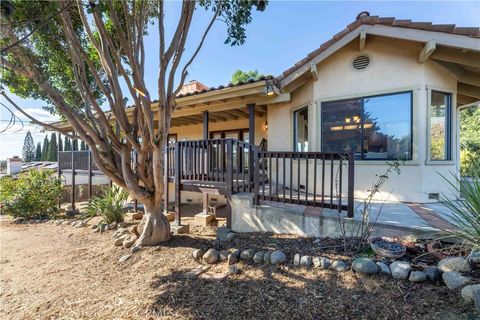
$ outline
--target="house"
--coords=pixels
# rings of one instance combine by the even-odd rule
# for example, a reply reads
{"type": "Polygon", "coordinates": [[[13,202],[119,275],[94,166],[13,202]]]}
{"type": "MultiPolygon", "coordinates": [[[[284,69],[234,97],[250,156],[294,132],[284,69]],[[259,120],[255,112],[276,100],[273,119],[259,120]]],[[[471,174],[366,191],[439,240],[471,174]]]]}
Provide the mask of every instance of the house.
{"type": "Polygon", "coordinates": [[[459,109],[480,102],[480,31],[478,27],[468,28],[371,16],[364,11],[349,25],[278,77],[267,77],[238,84],[209,88],[198,82],[191,83],[176,99],[178,107],[172,118],[169,140],[171,144],[168,155],[170,182],[167,197],[179,210],[178,201],[203,201],[210,195],[231,197],[234,193],[251,192],[256,199],[334,208],[352,211],[353,197],[360,199],[365,197],[377,174],[383,174],[391,161],[401,161],[401,175],[391,175],[377,199],[423,203],[437,201],[440,194],[456,197],[442,177],[459,171],[459,109]],[[220,183],[227,184],[227,193],[220,192],[220,183]],[[197,183],[174,183],[179,179],[197,183]],[[181,148],[176,157],[175,146],[181,148]]]}

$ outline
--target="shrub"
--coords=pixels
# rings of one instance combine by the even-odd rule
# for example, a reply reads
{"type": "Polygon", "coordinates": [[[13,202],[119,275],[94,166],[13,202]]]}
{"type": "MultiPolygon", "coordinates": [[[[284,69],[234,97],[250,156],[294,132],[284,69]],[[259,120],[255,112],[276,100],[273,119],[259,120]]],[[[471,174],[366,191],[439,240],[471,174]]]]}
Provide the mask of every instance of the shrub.
{"type": "Polygon", "coordinates": [[[457,200],[453,200],[445,196],[442,196],[441,202],[452,211],[452,222],[457,230],[443,230],[447,237],[455,238],[460,240],[465,244],[476,249],[480,249],[480,165],[477,165],[472,168],[472,178],[462,177],[452,174],[452,179],[448,179],[447,177],[443,177],[451,187],[451,189],[461,194],[463,198],[457,200]]]}
{"type": "Polygon", "coordinates": [[[87,214],[92,217],[93,216],[100,215],[106,223],[119,222],[123,221],[123,216],[124,212],[123,208],[124,204],[128,197],[128,192],[124,189],[117,186],[114,186],[107,189],[102,197],[95,197],[90,200],[87,209],[87,214]]]}
{"type": "Polygon", "coordinates": [[[57,203],[62,191],[62,186],[60,180],[54,175],[54,171],[48,170],[33,170],[20,174],[17,179],[7,176],[0,178],[0,201],[2,205],[4,213],[13,217],[35,218],[55,215],[58,210],[57,203]]]}

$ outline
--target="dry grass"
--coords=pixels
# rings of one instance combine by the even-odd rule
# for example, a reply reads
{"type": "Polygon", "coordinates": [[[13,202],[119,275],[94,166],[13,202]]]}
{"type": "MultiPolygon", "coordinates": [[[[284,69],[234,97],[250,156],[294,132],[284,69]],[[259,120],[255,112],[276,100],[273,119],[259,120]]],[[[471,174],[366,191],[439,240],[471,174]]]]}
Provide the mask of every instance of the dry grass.
{"type": "MultiPolygon", "coordinates": [[[[445,286],[427,284],[417,285],[379,277],[359,278],[351,272],[340,274],[329,271],[294,268],[290,265],[281,267],[240,265],[241,273],[220,281],[186,277],[185,273],[199,264],[190,258],[192,249],[210,245],[212,238],[205,236],[188,236],[176,237],[165,246],[145,249],[135,254],[123,264],[117,260],[128,251],[112,245],[111,232],[100,234],[91,233],[90,228],[78,229],[69,226],[39,225],[12,225],[3,220],[0,224],[0,242],[1,246],[0,319],[283,319],[474,319],[478,316],[472,308],[462,303],[458,292],[448,291],[445,286]]],[[[254,235],[238,236],[233,244],[240,248],[251,247],[269,249],[281,248],[287,251],[290,259],[295,252],[326,255],[332,258],[341,258],[333,248],[322,249],[307,244],[312,240],[301,240],[292,236],[254,235]]],[[[212,267],[209,272],[224,272],[227,267],[225,262],[212,267]]]]}

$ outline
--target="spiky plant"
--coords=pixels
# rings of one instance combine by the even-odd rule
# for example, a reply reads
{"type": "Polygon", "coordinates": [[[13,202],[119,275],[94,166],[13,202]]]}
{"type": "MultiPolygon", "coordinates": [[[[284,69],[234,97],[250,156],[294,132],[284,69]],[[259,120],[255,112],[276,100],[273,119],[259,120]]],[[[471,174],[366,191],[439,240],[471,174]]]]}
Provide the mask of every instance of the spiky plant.
{"type": "Polygon", "coordinates": [[[119,222],[123,221],[124,209],[123,211],[124,204],[128,197],[128,192],[124,189],[117,186],[113,186],[105,190],[103,197],[95,197],[91,199],[86,210],[88,215],[91,217],[93,216],[100,215],[106,223],[119,222]]]}

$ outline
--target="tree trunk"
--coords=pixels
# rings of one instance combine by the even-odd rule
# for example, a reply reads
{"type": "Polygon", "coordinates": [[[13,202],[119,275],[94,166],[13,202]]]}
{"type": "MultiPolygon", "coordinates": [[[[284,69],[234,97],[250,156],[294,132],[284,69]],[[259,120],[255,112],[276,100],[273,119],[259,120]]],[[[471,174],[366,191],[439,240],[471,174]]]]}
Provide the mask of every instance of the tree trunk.
{"type": "Polygon", "coordinates": [[[170,231],[170,224],[159,206],[145,206],[145,222],[142,233],[134,245],[139,246],[153,246],[169,240],[171,236],[170,231]]]}

